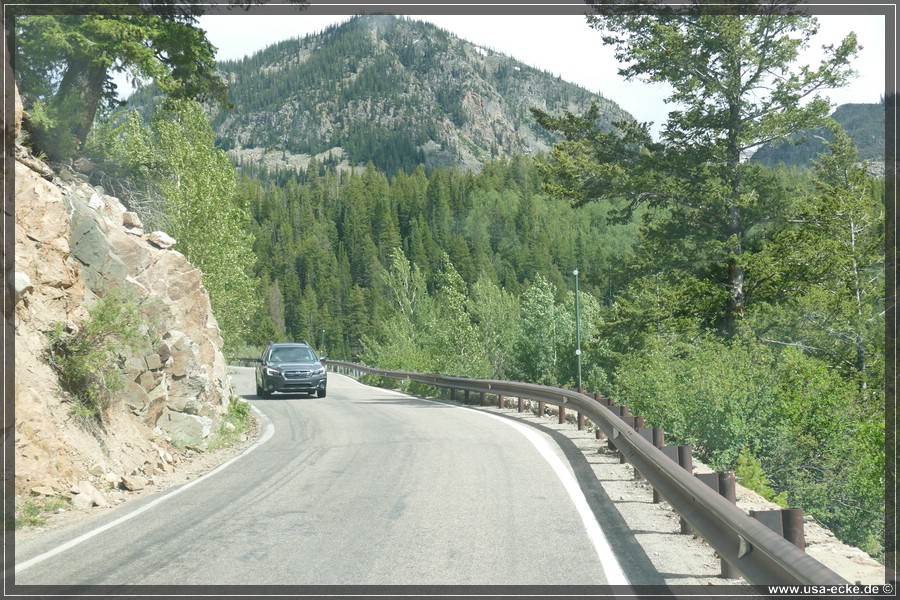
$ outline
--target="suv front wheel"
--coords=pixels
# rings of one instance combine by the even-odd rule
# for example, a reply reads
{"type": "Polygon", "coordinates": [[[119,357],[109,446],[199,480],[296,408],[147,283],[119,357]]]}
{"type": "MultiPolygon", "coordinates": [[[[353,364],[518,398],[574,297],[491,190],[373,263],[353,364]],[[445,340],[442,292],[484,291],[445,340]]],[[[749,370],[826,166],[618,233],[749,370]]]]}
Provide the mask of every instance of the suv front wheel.
{"type": "Polygon", "coordinates": [[[322,398],[326,397],[326,389],[322,388],[324,389],[318,389],[316,393],[316,394],[318,398],[322,398]]]}

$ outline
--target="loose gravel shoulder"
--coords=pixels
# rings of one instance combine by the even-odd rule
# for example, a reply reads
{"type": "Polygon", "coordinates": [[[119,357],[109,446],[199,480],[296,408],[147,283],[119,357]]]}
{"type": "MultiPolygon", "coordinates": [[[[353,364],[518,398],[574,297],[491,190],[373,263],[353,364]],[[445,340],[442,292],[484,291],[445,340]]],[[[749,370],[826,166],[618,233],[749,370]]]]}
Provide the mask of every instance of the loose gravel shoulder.
{"type": "Polygon", "coordinates": [[[70,508],[46,515],[44,524],[17,529],[15,533],[16,539],[22,541],[31,539],[52,530],[104,514],[128,502],[175,487],[201,477],[227,461],[241,454],[257,440],[260,434],[260,426],[256,419],[252,417],[250,426],[237,444],[212,451],[188,451],[177,459],[166,471],[158,471],[148,479],[148,485],[141,489],[133,491],[122,489],[104,490],[105,497],[109,502],[109,506],[103,507],[96,506],[89,508],[70,508]]]}

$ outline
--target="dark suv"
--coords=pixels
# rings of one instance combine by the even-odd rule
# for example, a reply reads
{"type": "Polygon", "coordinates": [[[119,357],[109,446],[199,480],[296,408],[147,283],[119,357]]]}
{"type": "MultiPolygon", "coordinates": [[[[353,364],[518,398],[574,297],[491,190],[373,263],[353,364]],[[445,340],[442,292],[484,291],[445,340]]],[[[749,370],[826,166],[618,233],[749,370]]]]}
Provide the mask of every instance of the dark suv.
{"type": "Polygon", "coordinates": [[[263,352],[256,367],[256,394],[266,399],[271,398],[273,392],[290,393],[315,393],[320,399],[326,396],[327,375],[325,367],[310,345],[305,341],[295,343],[270,343],[263,352]]]}

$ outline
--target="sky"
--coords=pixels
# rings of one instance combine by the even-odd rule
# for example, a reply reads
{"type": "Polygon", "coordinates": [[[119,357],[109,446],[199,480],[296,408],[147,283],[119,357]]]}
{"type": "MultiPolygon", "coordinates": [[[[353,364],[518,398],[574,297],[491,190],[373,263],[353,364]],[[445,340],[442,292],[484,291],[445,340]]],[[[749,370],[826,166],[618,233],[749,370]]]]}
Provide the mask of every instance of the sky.
{"type": "MultiPolygon", "coordinates": [[[[430,22],[461,38],[512,57],[528,65],[551,73],[614,101],[640,121],[655,123],[651,130],[657,138],[659,129],[671,107],[664,102],[670,91],[667,85],[625,81],[617,72],[619,66],[613,56],[613,49],[603,45],[598,31],[589,28],[583,16],[570,15],[510,16],[410,16],[408,18],[430,22]]],[[[848,32],[855,31],[863,47],[853,66],[859,75],[845,88],[824,93],[836,104],[880,102],[885,90],[885,17],[869,15],[818,15],[821,30],[802,59],[810,63],[820,56],[821,45],[838,44],[848,32]]],[[[284,39],[301,37],[322,31],[330,25],[347,20],[348,16],[313,15],[309,14],[271,16],[265,15],[203,15],[198,22],[218,51],[217,60],[239,59],[284,39]]]]}

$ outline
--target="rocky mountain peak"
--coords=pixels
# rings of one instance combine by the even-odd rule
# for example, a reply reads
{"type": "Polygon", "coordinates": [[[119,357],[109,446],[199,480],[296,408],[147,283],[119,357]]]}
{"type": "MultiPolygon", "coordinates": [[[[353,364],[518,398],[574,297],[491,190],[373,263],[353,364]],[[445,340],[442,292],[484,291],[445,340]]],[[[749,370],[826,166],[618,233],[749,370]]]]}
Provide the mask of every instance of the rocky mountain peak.
{"type": "MultiPolygon", "coordinates": [[[[534,153],[548,150],[556,139],[538,125],[528,110],[534,107],[550,112],[585,111],[593,101],[601,107],[601,126],[633,117],[607,99],[507,56],[461,39],[433,25],[392,15],[359,16],[315,35],[279,42],[247,58],[218,65],[229,83],[233,109],[213,108],[212,120],[219,145],[226,149],[238,165],[264,160],[269,167],[302,168],[315,155],[346,161],[347,165],[363,165],[370,161],[383,172],[412,171],[420,162],[428,168],[456,164],[475,171],[494,157],[534,153]]],[[[139,92],[132,101],[138,104],[148,99],[139,92]]]]}

